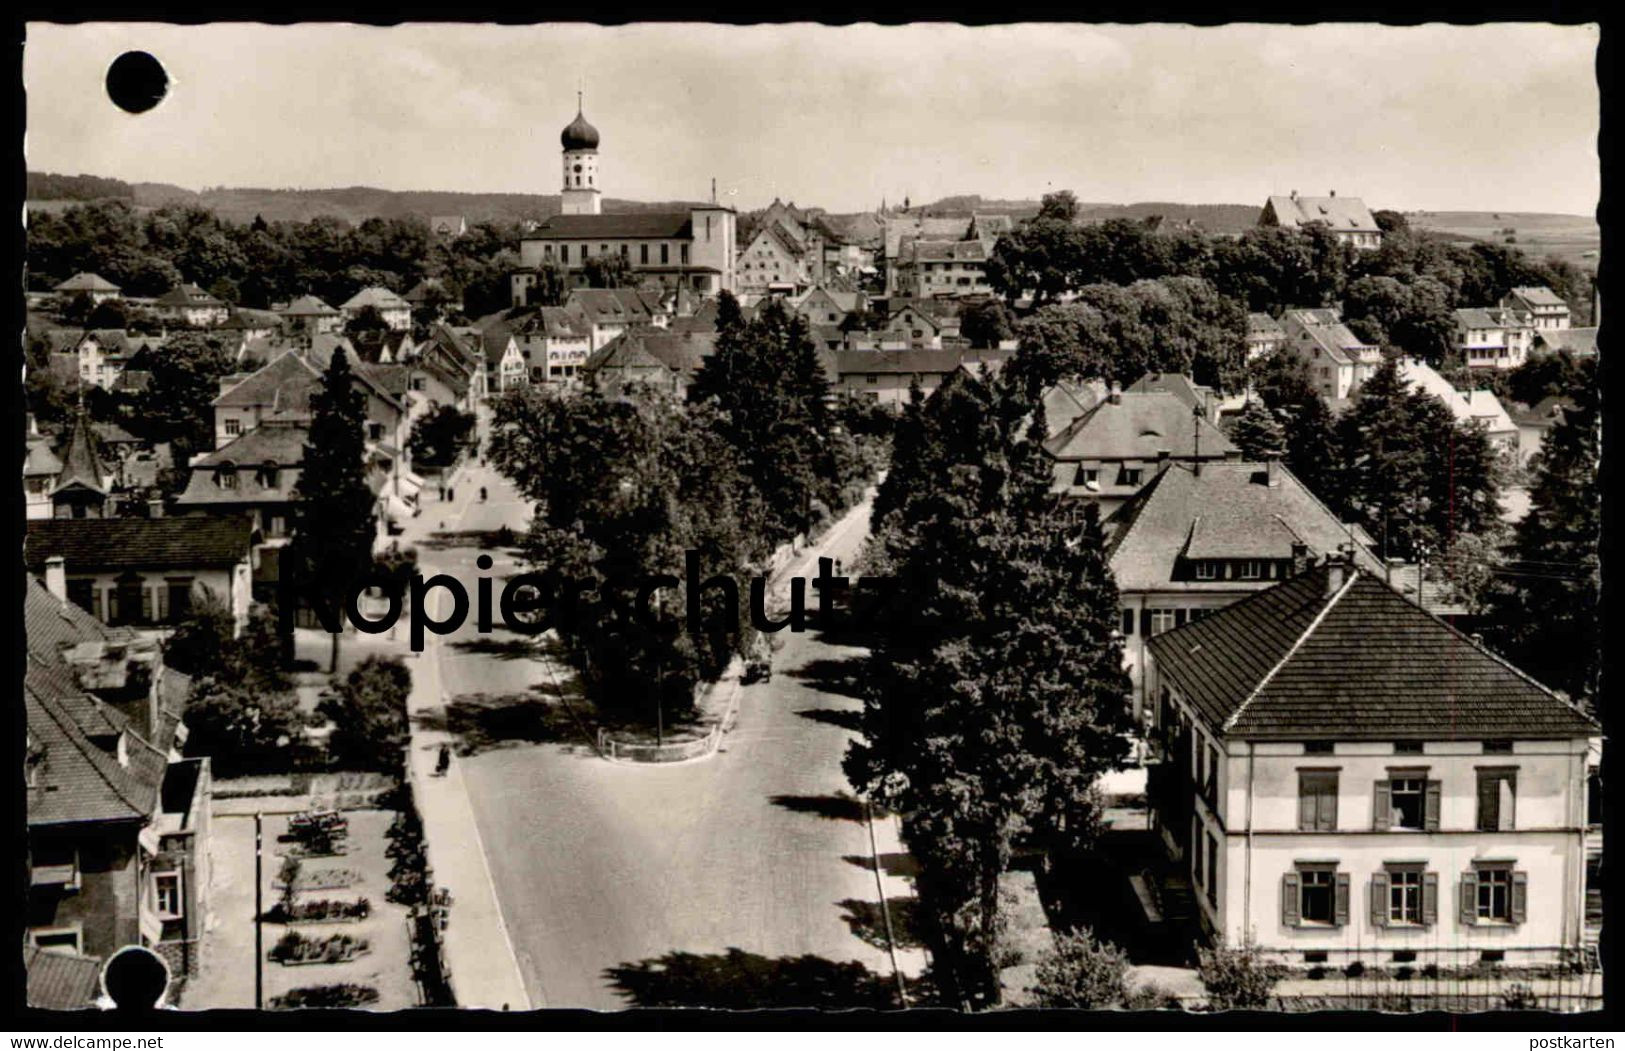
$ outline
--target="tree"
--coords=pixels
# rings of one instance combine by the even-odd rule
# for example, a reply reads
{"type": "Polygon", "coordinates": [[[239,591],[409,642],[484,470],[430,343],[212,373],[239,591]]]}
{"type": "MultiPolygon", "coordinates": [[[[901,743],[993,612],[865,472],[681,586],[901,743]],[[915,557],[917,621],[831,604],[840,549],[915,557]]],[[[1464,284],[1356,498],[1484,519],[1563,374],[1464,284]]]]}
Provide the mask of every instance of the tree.
{"type": "Polygon", "coordinates": [[[372,655],[361,661],[337,687],[326,694],[316,710],[334,724],[328,745],[333,755],[348,766],[387,771],[400,770],[403,760],[403,750],[409,737],[407,700],[412,686],[412,674],[400,658],[372,655]]]}
{"type": "Polygon", "coordinates": [[[1064,222],[1073,222],[1076,218],[1079,208],[1079,204],[1074,193],[1069,190],[1061,190],[1043,195],[1038,218],[1045,220],[1056,220],[1064,222]]]}
{"type": "Polygon", "coordinates": [[[217,340],[201,332],[176,333],[164,345],[163,353],[152,356],[148,364],[149,386],[135,398],[137,411],[131,423],[141,437],[157,442],[171,442],[176,464],[187,464],[191,455],[214,449],[214,427],[213,400],[219,395],[219,379],[235,371],[236,362],[217,340]]]}
{"type": "Polygon", "coordinates": [[[1285,456],[1286,448],[1285,433],[1275,415],[1261,399],[1248,400],[1245,410],[1232,426],[1229,437],[1241,452],[1242,458],[1252,461],[1278,460],[1285,456]]]}
{"type": "Polygon", "coordinates": [[[437,407],[414,422],[408,441],[408,448],[414,463],[430,466],[447,466],[454,462],[459,454],[466,446],[475,426],[475,417],[450,404],[437,407]]]}
{"type": "Polygon", "coordinates": [[[630,261],[626,256],[615,254],[599,254],[588,257],[583,266],[583,271],[590,287],[608,289],[631,287],[634,283],[634,275],[630,261]]]}
{"type": "Polygon", "coordinates": [[[1250,934],[1240,947],[1229,947],[1222,940],[1213,947],[1199,950],[1198,973],[1207,992],[1210,1007],[1215,1010],[1254,1010],[1268,1007],[1274,987],[1281,976],[1279,969],[1265,962],[1250,934]]]}
{"type": "Polygon", "coordinates": [[[390,326],[376,306],[368,304],[359,308],[352,317],[345,322],[343,332],[348,338],[363,338],[373,333],[384,333],[390,331],[390,326]]]}
{"type": "Polygon", "coordinates": [[[1285,462],[1290,471],[1313,493],[1335,510],[1341,511],[1346,505],[1336,484],[1342,453],[1337,443],[1333,417],[1311,381],[1306,363],[1288,353],[1276,353],[1252,365],[1254,391],[1283,424],[1285,462]]]}
{"type": "Polygon", "coordinates": [[[1054,946],[1039,957],[1033,988],[1034,1005],[1041,1008],[1098,1010],[1124,1007],[1131,999],[1128,978],[1129,960],[1126,953],[1111,943],[1097,940],[1090,930],[1082,929],[1057,933],[1054,946]]]}
{"type": "Polygon", "coordinates": [[[230,305],[236,305],[241,301],[242,295],[239,285],[229,277],[221,276],[211,284],[208,291],[216,298],[230,305]]]}
{"type": "Polygon", "coordinates": [[[1380,229],[1387,235],[1391,235],[1399,231],[1409,230],[1408,220],[1403,213],[1391,210],[1380,209],[1373,212],[1373,218],[1380,229]]]}
{"type": "Polygon", "coordinates": [[[962,311],[960,322],[961,335],[970,341],[973,348],[978,349],[996,348],[1002,340],[1010,338],[1013,334],[1008,312],[1002,302],[997,299],[987,299],[972,303],[962,311]]]}
{"type": "Polygon", "coordinates": [[[1573,404],[1549,432],[1534,462],[1536,479],[1530,493],[1530,511],[1516,524],[1509,565],[1491,595],[1488,635],[1495,646],[1536,679],[1577,699],[1596,704],[1603,641],[1600,624],[1600,551],[1602,512],[1598,479],[1601,445],[1600,397],[1594,384],[1576,389],[1573,404]]]}
{"type": "Polygon", "coordinates": [[[1051,471],[1042,447],[1042,414],[1022,388],[956,374],[900,420],[882,529],[903,615],[881,624],[869,662],[861,740],[852,744],[843,765],[854,787],[904,817],[904,834],[922,867],[918,887],[942,941],[939,958],[946,981],[963,1000],[986,1005],[999,1000],[995,953],[999,923],[998,881],[1018,843],[1059,852],[1087,845],[1098,831],[1097,776],[1126,759],[1128,683],[1115,630],[1119,598],[1105,559],[1098,512],[1089,505],[1080,521],[1051,489],[1051,471]],[[892,477],[906,472],[916,477],[892,486],[892,477]]]}
{"type": "Polygon", "coordinates": [[[1362,387],[1355,401],[1338,422],[1339,442],[1344,452],[1338,481],[1347,503],[1379,545],[1381,558],[1413,555],[1420,545],[1434,546],[1435,537],[1429,525],[1430,462],[1427,448],[1422,445],[1418,416],[1433,396],[1409,390],[1400,377],[1394,359],[1387,359],[1362,387]]]}
{"type": "Polygon", "coordinates": [[[165,665],[188,676],[219,675],[225,670],[227,652],[232,643],[235,630],[234,618],[231,612],[213,591],[205,588],[194,598],[188,615],[171,633],[163,645],[165,665]]]}
{"type": "Polygon", "coordinates": [[[287,749],[301,734],[298,703],[290,692],[266,691],[220,676],[207,676],[194,680],[186,705],[187,739],[184,752],[189,756],[208,756],[219,773],[246,772],[285,764],[287,749]]]}
{"type": "MultiPolygon", "coordinates": [[[[318,389],[311,396],[312,419],[296,494],[296,525],[291,551],[304,582],[325,598],[340,617],[349,589],[372,565],[372,549],[377,534],[375,500],[365,478],[364,397],[356,387],[346,352],[342,348],[335,350],[318,389]]],[[[330,670],[336,669],[342,631],[333,631],[330,670]]]]}

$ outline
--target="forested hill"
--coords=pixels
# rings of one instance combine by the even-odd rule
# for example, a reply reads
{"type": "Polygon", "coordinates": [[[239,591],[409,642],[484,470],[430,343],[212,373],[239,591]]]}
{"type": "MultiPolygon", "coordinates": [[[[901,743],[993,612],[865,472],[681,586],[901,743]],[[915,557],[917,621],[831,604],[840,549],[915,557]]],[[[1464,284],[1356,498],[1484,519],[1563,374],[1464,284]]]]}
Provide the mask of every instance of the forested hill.
{"type": "MultiPolygon", "coordinates": [[[[242,188],[212,188],[199,192],[163,183],[134,183],[88,175],[65,175],[29,172],[26,197],[34,205],[109,199],[121,199],[140,209],[175,204],[205,207],[223,219],[246,224],[259,215],[268,221],[306,221],[321,216],[335,216],[357,224],[371,217],[394,218],[462,215],[471,223],[489,220],[504,222],[546,218],[561,212],[559,195],[504,193],[462,193],[435,191],[394,191],[365,187],[311,190],[242,188]]],[[[690,206],[685,202],[639,202],[605,198],[605,212],[634,212],[680,210],[690,206]]]]}
{"type": "MultiPolygon", "coordinates": [[[[1179,225],[1190,222],[1211,233],[1237,233],[1256,224],[1262,204],[1195,204],[1168,202],[1140,202],[1128,204],[1080,202],[1077,216],[1084,221],[1102,221],[1112,219],[1142,220],[1154,216],[1161,216],[1166,224],[1179,225]]],[[[989,200],[976,195],[950,196],[915,209],[925,214],[953,217],[977,213],[1008,214],[1021,218],[1037,214],[1040,206],[1038,201],[1008,200],[989,200]]]]}

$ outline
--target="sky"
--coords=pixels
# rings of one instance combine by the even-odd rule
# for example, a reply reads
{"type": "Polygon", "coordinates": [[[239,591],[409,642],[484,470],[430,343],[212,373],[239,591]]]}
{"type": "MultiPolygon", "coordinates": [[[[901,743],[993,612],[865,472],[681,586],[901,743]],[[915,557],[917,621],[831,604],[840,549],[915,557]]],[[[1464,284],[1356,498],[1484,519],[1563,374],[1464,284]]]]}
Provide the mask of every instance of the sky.
{"type": "Polygon", "coordinates": [[[673,23],[623,26],[406,24],[402,26],[94,23],[74,26],[28,25],[24,54],[29,169],[203,187],[323,188],[362,185],[398,190],[557,193],[560,187],[559,131],[575,116],[577,86],[584,88],[586,117],[601,131],[600,182],[606,197],[646,200],[705,200],[714,177],[722,200],[744,211],[781,199],[841,212],[960,194],[1019,200],[1069,188],[1084,202],[1258,203],[1275,193],[1359,195],[1373,208],[1594,213],[1600,194],[1595,26],[1096,26],[1072,24],[740,27],[673,23]],[[132,116],[112,105],[103,86],[107,65],[131,48],[155,54],[173,78],[168,98],[148,113],[132,116]]]}

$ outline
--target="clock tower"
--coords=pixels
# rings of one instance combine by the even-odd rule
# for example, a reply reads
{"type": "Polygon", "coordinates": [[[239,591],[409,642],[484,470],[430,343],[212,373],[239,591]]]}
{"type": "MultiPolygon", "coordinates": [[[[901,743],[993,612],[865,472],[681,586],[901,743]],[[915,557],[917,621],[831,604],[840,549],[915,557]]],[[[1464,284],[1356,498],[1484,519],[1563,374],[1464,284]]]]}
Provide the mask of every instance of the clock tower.
{"type": "Polygon", "coordinates": [[[581,96],[578,91],[578,112],[576,117],[561,133],[563,170],[562,213],[566,215],[601,214],[601,192],[597,182],[599,133],[582,115],[581,96]]]}

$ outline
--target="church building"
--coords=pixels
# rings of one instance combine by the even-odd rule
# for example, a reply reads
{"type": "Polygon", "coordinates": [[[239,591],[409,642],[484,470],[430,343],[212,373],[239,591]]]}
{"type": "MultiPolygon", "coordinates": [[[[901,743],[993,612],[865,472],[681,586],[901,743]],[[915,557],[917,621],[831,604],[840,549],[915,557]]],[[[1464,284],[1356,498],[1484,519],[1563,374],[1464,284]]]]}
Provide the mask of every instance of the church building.
{"type": "Polygon", "coordinates": [[[603,214],[599,161],[600,133],[584,118],[578,98],[578,115],[561,133],[563,178],[561,214],[550,218],[520,239],[521,269],[511,276],[513,304],[526,305],[538,268],[555,262],[569,272],[572,288],[588,285],[585,267],[591,257],[618,255],[627,261],[638,283],[652,278],[668,289],[685,288],[706,295],[735,290],[736,212],[713,202],[679,211],[603,214]]]}

